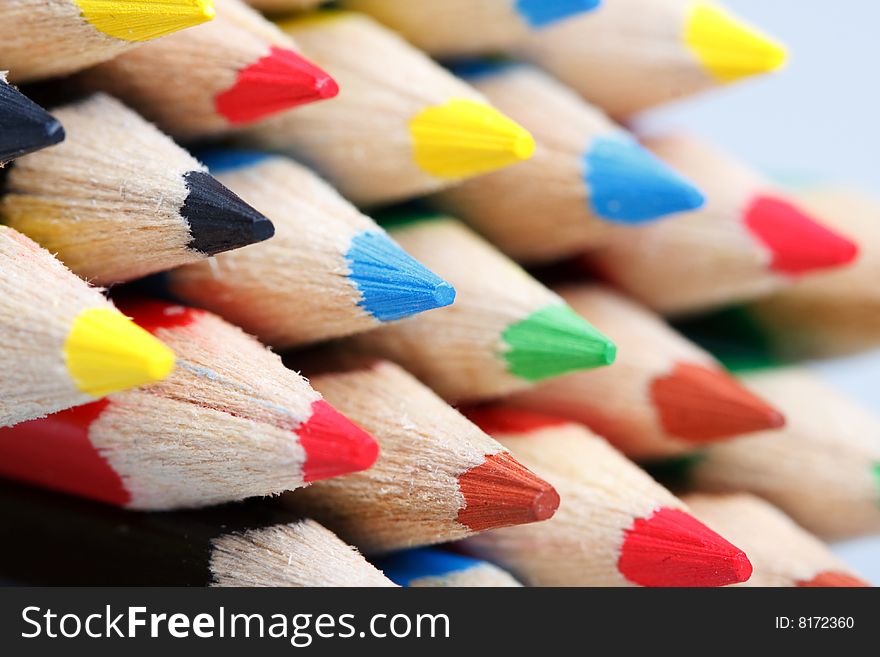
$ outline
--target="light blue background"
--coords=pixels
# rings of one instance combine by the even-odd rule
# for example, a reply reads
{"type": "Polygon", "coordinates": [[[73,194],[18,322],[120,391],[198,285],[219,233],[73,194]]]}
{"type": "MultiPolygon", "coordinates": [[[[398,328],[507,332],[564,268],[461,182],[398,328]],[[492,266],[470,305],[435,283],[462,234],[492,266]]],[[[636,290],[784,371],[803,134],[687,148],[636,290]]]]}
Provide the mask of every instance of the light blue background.
{"type": "MultiPolygon", "coordinates": [[[[876,67],[880,60],[880,40],[876,31],[880,21],[880,0],[726,0],[727,6],[788,45],[791,57],[786,69],[775,75],[742,83],[690,100],[674,104],[640,117],[634,124],[645,133],[687,128],[707,138],[773,175],[806,174],[836,180],[851,181],[880,196],[880,80],[876,67]]],[[[828,380],[880,412],[880,351],[855,358],[821,363],[816,366],[828,380]]],[[[836,552],[873,583],[880,586],[880,538],[869,538],[834,546],[836,552]]]]}

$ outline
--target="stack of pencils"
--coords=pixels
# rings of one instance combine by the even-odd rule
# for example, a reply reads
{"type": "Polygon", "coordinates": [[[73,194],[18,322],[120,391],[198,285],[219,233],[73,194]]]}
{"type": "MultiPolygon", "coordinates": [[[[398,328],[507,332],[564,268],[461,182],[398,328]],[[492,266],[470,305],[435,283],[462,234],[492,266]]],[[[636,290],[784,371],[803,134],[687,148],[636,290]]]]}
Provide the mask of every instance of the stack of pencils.
{"type": "Polygon", "coordinates": [[[880,418],[838,393],[795,361],[880,346],[880,298],[873,282],[880,267],[879,202],[830,185],[792,192],[686,134],[641,140],[626,127],[635,112],[781,67],[786,50],[714,2],[658,0],[343,0],[327,10],[319,0],[180,0],[167,1],[0,0],[0,362],[0,516],[8,535],[0,544],[0,578],[31,584],[246,586],[861,586],[866,584],[821,541],[880,532],[880,418]]]}

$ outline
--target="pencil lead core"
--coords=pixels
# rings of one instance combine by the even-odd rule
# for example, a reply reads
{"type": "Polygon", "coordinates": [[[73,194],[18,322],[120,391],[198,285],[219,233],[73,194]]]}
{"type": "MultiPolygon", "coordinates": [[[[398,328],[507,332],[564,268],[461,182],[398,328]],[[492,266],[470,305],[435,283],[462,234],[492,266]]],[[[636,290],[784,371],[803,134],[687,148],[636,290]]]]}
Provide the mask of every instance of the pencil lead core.
{"type": "Polygon", "coordinates": [[[109,36],[131,42],[139,42],[146,41],[212,20],[215,16],[214,0],[165,0],[158,2],[151,0],[130,0],[126,2],[120,2],[113,0],[74,0],[79,7],[84,18],[98,30],[109,36]]]}
{"type": "Polygon", "coordinates": [[[727,541],[684,511],[666,507],[657,510],[647,518],[638,518],[625,532],[617,567],[622,575],[634,584],[653,587],[716,587],[747,581],[752,573],[752,565],[744,552],[727,541]]]}
{"type": "Polygon", "coordinates": [[[450,305],[456,296],[452,286],[409,255],[384,232],[366,231],[354,236],[346,256],[350,269],[349,277],[363,296],[358,304],[379,321],[397,320],[425,311],[450,305]]]}
{"type": "Polygon", "coordinates": [[[720,7],[708,2],[701,1],[694,4],[684,29],[683,39],[709,74],[720,82],[727,83],[751,76],[771,72],[783,66],[787,58],[787,52],[783,46],[720,7]]]}
{"type": "Polygon", "coordinates": [[[339,91],[337,83],[330,75],[295,51],[286,48],[272,47],[268,55],[239,71],[235,84],[215,97],[215,105],[218,112],[233,124],[247,124],[301,105],[335,97],[339,91]]]}
{"type": "Polygon", "coordinates": [[[489,172],[531,157],[536,146],[530,133],[495,109],[486,104],[464,99],[453,99],[444,104],[426,108],[410,121],[410,132],[413,143],[415,163],[427,173],[440,178],[461,178],[489,172]]]}
{"type": "Polygon", "coordinates": [[[704,196],[696,187],[631,138],[623,137],[604,137],[594,140],[584,158],[585,179],[590,191],[589,204],[595,214],[614,223],[627,224],[640,224],[672,214],[695,210],[704,204],[704,196]]]}
{"type": "Polygon", "coordinates": [[[683,440],[699,444],[748,433],[782,427],[785,422],[784,416],[777,410],[752,393],[725,371],[687,363],[678,363],[671,373],[653,380],[650,393],[664,430],[671,435],[683,440]]]}
{"type": "Polygon", "coordinates": [[[189,224],[191,239],[188,247],[208,256],[266,240],[274,235],[274,226],[269,219],[258,212],[208,174],[200,171],[189,171],[184,176],[189,192],[180,213],[189,224]]]}
{"type": "Polygon", "coordinates": [[[592,326],[565,304],[555,304],[541,309],[507,328],[502,337],[505,350],[503,356],[511,373],[528,381],[537,381],[561,375],[568,372],[608,365],[615,361],[616,347],[612,341],[592,326]]]}
{"type": "Polygon", "coordinates": [[[95,397],[161,380],[171,373],[175,362],[175,355],[170,349],[146,331],[114,309],[106,308],[90,308],[80,313],[75,319],[64,346],[64,352],[69,373],[80,391],[95,397]]]}
{"type": "Polygon", "coordinates": [[[474,531],[478,531],[545,520],[553,516],[559,504],[559,496],[554,488],[517,461],[507,452],[499,452],[486,457],[484,462],[459,476],[459,488],[465,500],[465,507],[458,512],[457,521],[474,531]]]}

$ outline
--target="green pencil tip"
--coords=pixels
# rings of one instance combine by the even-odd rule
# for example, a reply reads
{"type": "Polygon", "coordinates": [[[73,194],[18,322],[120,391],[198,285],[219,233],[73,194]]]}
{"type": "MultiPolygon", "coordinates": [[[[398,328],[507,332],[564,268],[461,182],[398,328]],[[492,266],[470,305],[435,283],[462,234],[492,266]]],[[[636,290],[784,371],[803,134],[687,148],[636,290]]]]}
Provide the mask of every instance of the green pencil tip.
{"type": "Polygon", "coordinates": [[[503,354],[511,374],[530,381],[538,381],[574,371],[609,365],[616,359],[616,347],[613,342],[578,315],[568,305],[552,305],[541,309],[507,328],[502,337],[509,349],[503,354]]]}
{"type": "Polygon", "coordinates": [[[880,462],[878,462],[873,464],[873,471],[875,478],[875,483],[880,490],[880,462]]]}

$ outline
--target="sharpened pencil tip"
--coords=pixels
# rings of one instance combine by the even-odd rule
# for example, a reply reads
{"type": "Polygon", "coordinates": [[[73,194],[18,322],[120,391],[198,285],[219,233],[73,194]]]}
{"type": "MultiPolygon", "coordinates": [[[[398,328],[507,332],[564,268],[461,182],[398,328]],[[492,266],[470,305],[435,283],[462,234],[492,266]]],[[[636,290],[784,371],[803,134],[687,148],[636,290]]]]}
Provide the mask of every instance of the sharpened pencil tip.
{"type": "Polygon", "coordinates": [[[538,381],[574,371],[609,365],[616,359],[616,346],[611,340],[592,326],[565,304],[555,304],[539,310],[507,328],[501,337],[508,348],[503,354],[510,373],[529,381],[538,381]]]}
{"type": "Polygon", "coordinates": [[[191,236],[189,248],[209,256],[259,242],[271,238],[274,234],[274,226],[269,219],[259,213],[207,173],[199,171],[189,171],[184,177],[189,193],[184,204],[180,210],[180,214],[188,223],[191,236]]]}
{"type": "Polygon", "coordinates": [[[61,142],[65,136],[64,130],[60,122],[38,105],[22,94],[16,89],[3,82],[0,77],[0,132],[0,163],[10,160],[61,142]]]}
{"type": "Polygon", "coordinates": [[[779,411],[751,392],[724,370],[679,362],[670,373],[654,380],[651,385],[650,393],[662,426],[667,433],[680,439],[697,444],[712,442],[737,435],[778,428],[785,424],[785,418],[779,411]]]}
{"type": "Polygon", "coordinates": [[[164,0],[160,3],[153,0],[130,0],[126,2],[108,2],[104,0],[74,0],[79,7],[85,19],[98,30],[109,36],[131,42],[139,42],[146,41],[212,20],[215,16],[214,0],[164,0]]]}
{"type": "Polygon", "coordinates": [[[727,83],[751,76],[772,72],[783,66],[787,59],[787,52],[783,46],[728,12],[724,8],[708,2],[697,2],[693,6],[685,28],[684,40],[708,73],[720,82],[727,83]]]}
{"type": "Polygon", "coordinates": [[[415,163],[424,171],[439,178],[461,178],[489,172],[530,158],[535,150],[535,143],[530,133],[495,109],[486,104],[464,99],[453,99],[444,104],[426,108],[410,121],[410,132],[413,143],[415,163]]]}
{"type": "Polygon", "coordinates": [[[507,452],[499,452],[485,457],[485,462],[459,475],[459,488],[465,500],[465,506],[458,512],[457,521],[474,531],[478,531],[545,520],[553,516],[560,502],[558,493],[550,484],[537,476],[517,461],[507,452]]]}
{"type": "Polygon", "coordinates": [[[640,224],[673,214],[699,209],[705,202],[703,194],[692,184],[635,141],[625,136],[611,138],[605,137],[594,140],[584,157],[585,180],[589,189],[589,202],[595,214],[614,223],[625,224],[640,224]]]}
{"type": "Polygon", "coordinates": [[[746,211],[745,222],[748,228],[767,248],[771,254],[770,268],[779,273],[795,276],[819,270],[840,267],[853,262],[858,254],[858,247],[854,242],[826,227],[801,210],[785,200],[766,196],[761,196],[754,199],[746,211]]]}
{"type": "Polygon", "coordinates": [[[849,574],[832,571],[822,571],[809,580],[804,580],[796,582],[798,587],[847,587],[851,588],[856,587],[871,587],[871,584],[855,576],[849,574]]]}
{"type": "Polygon", "coordinates": [[[363,470],[373,465],[379,454],[379,445],[371,435],[359,427],[324,400],[319,400],[312,404],[312,414],[308,421],[299,427],[295,431],[306,454],[306,459],[303,469],[304,482],[312,482],[363,470]]]}
{"type": "Polygon", "coordinates": [[[429,270],[407,253],[384,232],[374,231],[364,231],[353,238],[346,256],[350,269],[349,278],[362,295],[359,305],[379,321],[390,321],[402,319],[422,312],[451,304],[455,297],[455,290],[450,284],[429,270]]]}
{"type": "Polygon", "coordinates": [[[625,531],[618,564],[618,571],[633,584],[652,587],[718,587],[747,581],[752,573],[752,565],[744,552],[730,543],[686,512],[663,506],[649,517],[636,519],[631,527],[625,531]]]}
{"type": "Polygon", "coordinates": [[[247,124],[304,104],[331,98],[338,94],[339,88],[335,80],[327,73],[295,51],[286,48],[272,47],[269,54],[239,71],[235,84],[215,97],[215,105],[217,112],[233,124],[247,124]]]}
{"type": "Polygon", "coordinates": [[[515,5],[516,9],[529,26],[536,29],[547,27],[561,21],[593,10],[600,6],[602,0],[516,0],[515,5]]]}
{"type": "Polygon", "coordinates": [[[174,369],[175,355],[168,347],[116,310],[108,308],[89,308],[77,316],[65,342],[64,351],[68,371],[80,391],[95,397],[101,397],[114,392],[162,380],[174,369]]]}

